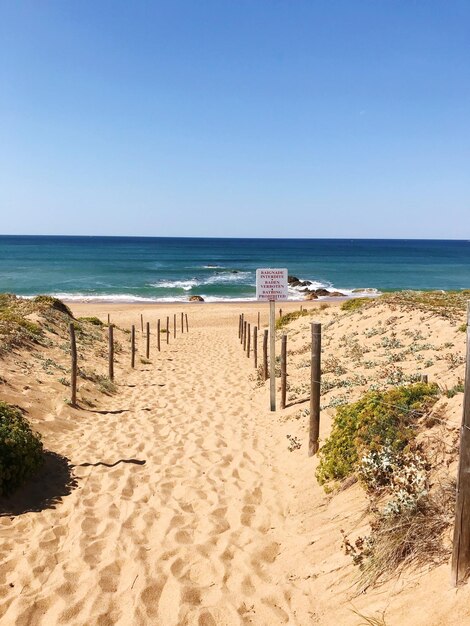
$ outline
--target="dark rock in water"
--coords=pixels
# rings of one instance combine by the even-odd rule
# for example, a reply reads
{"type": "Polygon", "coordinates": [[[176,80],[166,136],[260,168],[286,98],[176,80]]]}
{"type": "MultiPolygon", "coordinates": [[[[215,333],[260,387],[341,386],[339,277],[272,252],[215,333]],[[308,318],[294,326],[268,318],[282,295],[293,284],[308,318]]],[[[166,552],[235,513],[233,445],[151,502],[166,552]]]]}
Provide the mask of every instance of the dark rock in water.
{"type": "Polygon", "coordinates": [[[329,295],[331,297],[345,297],[345,294],[344,294],[340,292],[330,292],[329,295]]]}
{"type": "Polygon", "coordinates": [[[295,282],[300,282],[298,277],[292,276],[288,276],[288,284],[291,284],[295,282]]]}
{"type": "Polygon", "coordinates": [[[239,270],[232,270],[232,272],[230,273],[234,274],[238,274],[239,272],[239,270]]]}
{"type": "Polygon", "coordinates": [[[204,300],[202,296],[196,295],[192,295],[194,296],[190,296],[189,301],[192,302],[204,302],[204,300]]]}
{"type": "Polygon", "coordinates": [[[305,294],[305,300],[311,300],[318,299],[318,295],[314,292],[316,291],[310,291],[306,290],[309,292],[305,294]]]}
{"type": "Polygon", "coordinates": [[[292,287],[306,287],[312,284],[311,281],[307,281],[295,280],[289,283],[291,286],[292,287]]]}
{"type": "Polygon", "coordinates": [[[317,296],[327,296],[331,295],[329,291],[323,288],[318,288],[320,289],[316,289],[315,292],[317,296]]]}

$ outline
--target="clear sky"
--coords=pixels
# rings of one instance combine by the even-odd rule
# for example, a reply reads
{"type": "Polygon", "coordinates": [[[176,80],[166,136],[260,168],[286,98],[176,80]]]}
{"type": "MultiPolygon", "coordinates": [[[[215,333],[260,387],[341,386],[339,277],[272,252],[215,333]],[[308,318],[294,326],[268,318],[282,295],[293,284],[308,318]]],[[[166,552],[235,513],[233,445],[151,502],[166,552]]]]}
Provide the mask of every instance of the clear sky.
{"type": "Polygon", "coordinates": [[[0,232],[6,234],[83,234],[187,236],[366,237],[470,238],[470,2],[466,0],[95,0],[0,0],[0,232]]]}

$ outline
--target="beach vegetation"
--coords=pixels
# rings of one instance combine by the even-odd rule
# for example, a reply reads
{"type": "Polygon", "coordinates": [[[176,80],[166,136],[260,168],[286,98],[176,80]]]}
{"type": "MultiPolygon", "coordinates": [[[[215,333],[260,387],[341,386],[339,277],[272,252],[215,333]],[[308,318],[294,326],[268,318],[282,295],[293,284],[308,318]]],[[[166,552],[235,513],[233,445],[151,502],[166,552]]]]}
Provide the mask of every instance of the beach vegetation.
{"type": "Polygon", "coordinates": [[[453,524],[456,486],[452,479],[438,483],[433,489],[420,489],[408,495],[407,505],[396,508],[389,506],[393,499],[382,509],[375,507],[369,536],[359,536],[355,541],[351,541],[343,532],[343,546],[346,553],[351,556],[354,564],[359,567],[360,574],[358,584],[362,592],[370,586],[395,578],[400,575],[405,568],[410,567],[418,568],[429,564],[438,565],[448,560],[451,548],[449,542],[445,540],[445,533],[453,524]]]}
{"type": "Polygon", "coordinates": [[[43,460],[43,449],[40,436],[33,431],[20,409],[0,401],[0,496],[8,496],[26,481],[41,465],[43,460]]]}
{"type": "Polygon", "coordinates": [[[79,320],[81,322],[87,322],[91,324],[99,327],[103,327],[107,325],[101,320],[97,317],[93,316],[90,317],[80,317],[79,320]]]}
{"type": "Polygon", "coordinates": [[[463,332],[465,333],[467,329],[467,325],[465,322],[464,324],[460,325],[458,329],[458,331],[463,332]]]}
{"type": "Polygon", "coordinates": [[[371,301],[366,298],[352,298],[345,301],[341,305],[341,311],[356,311],[363,308],[367,304],[371,301]]]}
{"type": "Polygon", "coordinates": [[[470,290],[450,291],[415,291],[405,290],[384,294],[371,302],[371,306],[383,304],[389,305],[392,309],[395,307],[407,310],[420,311],[424,313],[431,313],[455,322],[461,319],[462,314],[467,308],[467,303],[470,298],[470,290]]]}
{"type": "MultiPolygon", "coordinates": [[[[410,445],[416,434],[418,419],[427,412],[437,399],[439,390],[436,384],[417,383],[412,385],[396,387],[385,391],[370,391],[356,402],[339,406],[334,419],[331,434],[319,452],[320,461],[316,474],[321,485],[331,480],[341,480],[359,471],[361,459],[369,454],[381,452],[384,448],[388,448],[393,452],[402,452],[410,445]]],[[[367,480],[363,474],[362,478],[367,484],[367,480]]]]}
{"type": "Polygon", "coordinates": [[[276,331],[283,328],[290,323],[301,317],[307,316],[311,314],[311,311],[305,309],[301,309],[303,310],[292,311],[283,315],[276,320],[276,331]]]}

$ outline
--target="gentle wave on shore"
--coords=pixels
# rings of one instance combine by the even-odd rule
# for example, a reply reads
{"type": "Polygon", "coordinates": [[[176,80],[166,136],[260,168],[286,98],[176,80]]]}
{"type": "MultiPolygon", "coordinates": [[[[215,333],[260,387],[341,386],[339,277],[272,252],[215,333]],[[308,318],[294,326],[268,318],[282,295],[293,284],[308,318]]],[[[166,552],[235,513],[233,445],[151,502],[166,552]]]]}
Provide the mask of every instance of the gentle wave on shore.
{"type": "Polygon", "coordinates": [[[148,302],[188,301],[191,296],[201,296],[206,302],[247,301],[255,299],[255,274],[258,267],[284,267],[303,284],[289,285],[289,299],[301,300],[314,290],[338,291],[346,297],[372,296],[384,291],[403,289],[460,289],[470,287],[470,243],[466,241],[335,240],[135,238],[117,237],[50,237],[0,236],[0,291],[29,296],[45,293],[71,301],[148,302]]]}

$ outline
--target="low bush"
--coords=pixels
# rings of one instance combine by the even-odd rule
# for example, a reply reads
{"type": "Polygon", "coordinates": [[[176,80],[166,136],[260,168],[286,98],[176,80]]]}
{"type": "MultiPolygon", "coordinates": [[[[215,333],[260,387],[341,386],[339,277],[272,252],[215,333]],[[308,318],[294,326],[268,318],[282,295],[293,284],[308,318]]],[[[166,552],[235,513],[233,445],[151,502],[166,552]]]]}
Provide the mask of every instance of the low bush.
{"type": "Polygon", "coordinates": [[[80,317],[79,320],[81,322],[87,322],[93,325],[101,327],[106,325],[97,317],[91,316],[93,317],[80,317]]]}
{"type": "Polygon", "coordinates": [[[417,383],[412,385],[397,387],[383,392],[371,391],[364,395],[359,401],[338,407],[331,434],[320,451],[320,461],[316,474],[318,481],[323,484],[330,480],[341,480],[359,469],[360,461],[369,454],[382,452],[383,448],[388,448],[392,454],[403,451],[414,438],[417,424],[417,419],[428,411],[438,398],[438,388],[436,384],[417,383]]]}
{"type": "Polygon", "coordinates": [[[367,304],[369,300],[365,298],[353,298],[343,302],[341,306],[341,310],[346,311],[354,311],[360,309],[367,304]]]}
{"type": "Polygon", "coordinates": [[[291,322],[301,317],[309,315],[310,313],[308,310],[304,309],[290,312],[280,317],[276,321],[276,330],[283,328],[291,322]]]}
{"type": "Polygon", "coordinates": [[[3,402],[0,402],[0,496],[8,496],[39,468],[43,460],[43,448],[39,435],[33,432],[20,410],[3,402]]]}

